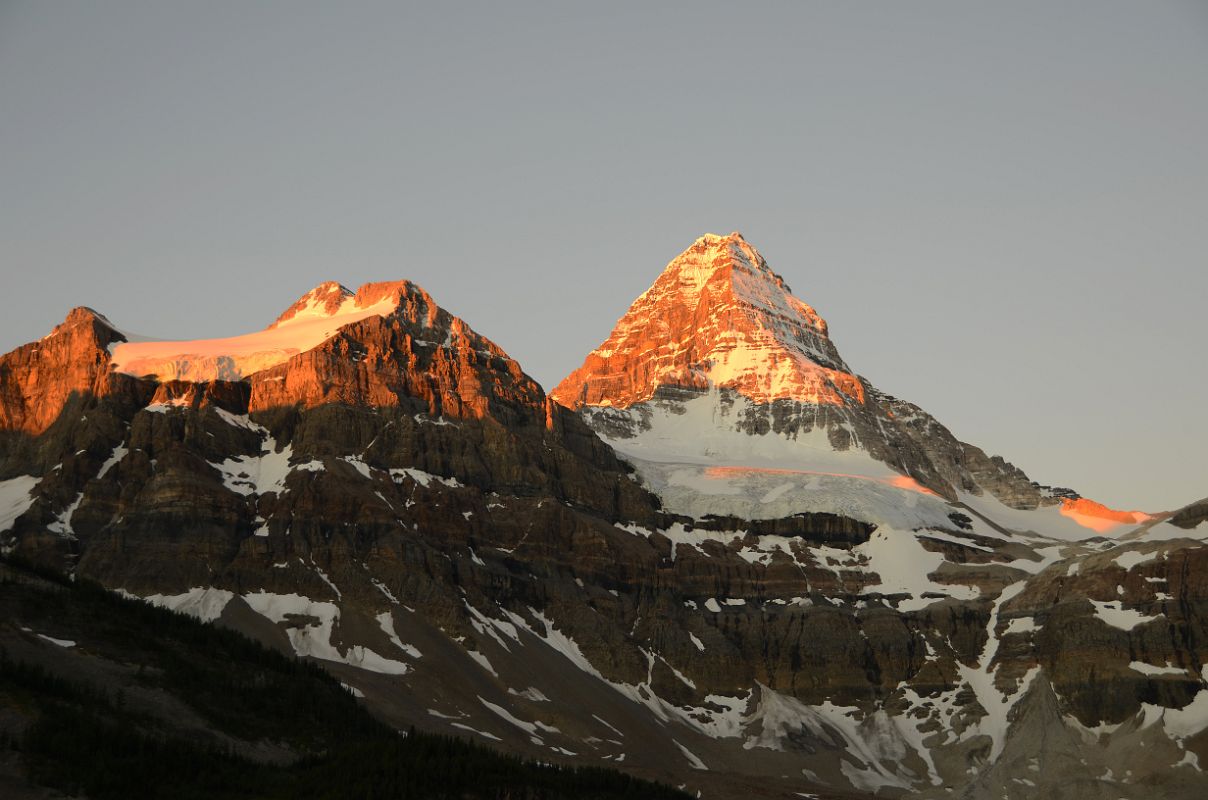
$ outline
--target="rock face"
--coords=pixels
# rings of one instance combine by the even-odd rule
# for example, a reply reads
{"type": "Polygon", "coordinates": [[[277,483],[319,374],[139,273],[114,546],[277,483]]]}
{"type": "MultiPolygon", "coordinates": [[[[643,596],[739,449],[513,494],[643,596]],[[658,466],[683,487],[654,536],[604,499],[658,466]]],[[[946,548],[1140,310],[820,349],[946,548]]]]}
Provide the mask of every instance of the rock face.
{"type": "MultiPolygon", "coordinates": [[[[960,442],[921,409],[877,391],[843,364],[817,314],[792,297],[750,245],[734,236],[703,238],[636,303],[619,331],[557,390],[555,403],[502,351],[408,282],[368,285],[355,292],[325,283],[296,302],[267,331],[322,328],[323,339],[247,375],[246,339],[206,340],[205,356],[239,368],[198,380],[130,372],[121,334],[96,314],[78,311],[48,337],[0,358],[0,547],[243,632],[325,665],[389,722],[474,738],[542,760],[623,768],[717,798],[823,796],[990,797],[1129,796],[1141,785],[1166,797],[1201,797],[1208,785],[1197,765],[1208,762],[1207,640],[1203,505],[1152,518],[1096,508],[1069,491],[1039,488],[1006,462],[960,442]],[[1078,515],[1106,521],[1102,532],[1078,515]]],[[[179,358],[170,376],[200,374],[179,358]]]]}
{"type": "Polygon", "coordinates": [[[28,344],[0,357],[0,431],[16,431],[35,436],[44,432],[62,415],[68,404],[84,395],[103,396],[111,391],[108,369],[108,346],[125,339],[104,317],[84,306],[72,310],[64,321],[40,341],[28,344]]]}
{"type": "Polygon", "coordinates": [[[864,403],[862,383],[848,370],[827,334],[827,324],[813,309],[793,296],[782,278],[771,271],[763,257],[737,233],[724,237],[705,235],[669,264],[657,281],[631,305],[608,339],[550,393],[555,400],[571,407],[600,405],[626,408],[651,399],[661,385],[701,389],[713,385],[733,390],[761,404],[781,399],[842,406],[850,402],[864,403]]]}

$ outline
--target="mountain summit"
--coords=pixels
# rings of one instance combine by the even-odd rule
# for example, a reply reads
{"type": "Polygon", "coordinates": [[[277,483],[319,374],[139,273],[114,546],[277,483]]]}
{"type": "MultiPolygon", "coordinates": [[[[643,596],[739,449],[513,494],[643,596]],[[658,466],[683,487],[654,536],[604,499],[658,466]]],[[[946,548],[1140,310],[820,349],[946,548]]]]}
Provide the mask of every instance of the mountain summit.
{"type": "Polygon", "coordinates": [[[816,404],[841,405],[865,403],[865,394],[859,380],[850,372],[828,335],[826,323],[815,310],[791,294],[791,289],[739,232],[723,236],[705,234],[669,263],[655,283],[630,306],[607,340],[551,392],[551,397],[567,406],[612,406],[624,408],[650,399],[660,386],[732,389],[756,403],[787,399],[816,404]]]}

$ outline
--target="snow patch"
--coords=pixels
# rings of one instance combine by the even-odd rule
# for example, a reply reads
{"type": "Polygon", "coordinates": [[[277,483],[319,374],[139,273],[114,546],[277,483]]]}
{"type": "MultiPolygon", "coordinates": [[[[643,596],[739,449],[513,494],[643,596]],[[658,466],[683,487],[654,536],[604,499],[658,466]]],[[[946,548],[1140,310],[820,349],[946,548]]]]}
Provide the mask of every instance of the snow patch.
{"type": "Polygon", "coordinates": [[[314,348],[333,336],[344,326],[375,316],[385,316],[397,310],[397,303],[391,294],[364,308],[351,296],[330,315],[299,314],[266,330],[233,337],[184,341],[128,341],[111,346],[111,365],[115,371],[136,376],[156,375],[160,381],[183,380],[196,382],[214,380],[240,380],[254,373],[283,363],[294,356],[314,348]]]}
{"type": "Polygon", "coordinates": [[[34,498],[31,493],[40,480],[34,476],[24,475],[5,480],[0,482],[0,533],[9,530],[20,516],[25,513],[34,502],[34,498]]]}
{"type": "Polygon", "coordinates": [[[1185,676],[1188,672],[1183,668],[1170,666],[1168,662],[1165,666],[1156,666],[1143,662],[1133,661],[1129,663],[1129,668],[1148,676],[1153,676],[1172,675],[1185,676]]]}
{"type": "Polygon", "coordinates": [[[1135,610],[1123,608],[1121,601],[1100,601],[1090,600],[1094,608],[1096,616],[1105,623],[1120,630],[1129,631],[1142,624],[1158,619],[1161,614],[1155,615],[1147,615],[1135,610]]]}
{"type": "Polygon", "coordinates": [[[410,671],[410,665],[386,658],[365,646],[355,645],[342,652],[332,644],[331,639],[340,612],[336,604],[324,601],[317,601],[295,594],[280,595],[261,591],[243,595],[243,599],[257,613],[278,624],[286,623],[284,628],[296,655],[347,664],[380,674],[403,675],[410,671]]]}
{"type": "Polygon", "coordinates": [[[672,741],[686,758],[693,769],[707,771],[708,767],[700,759],[677,740],[672,739],[672,741]]]}
{"type": "Polygon", "coordinates": [[[1136,566],[1156,559],[1163,555],[1160,549],[1147,553],[1142,553],[1135,551],[1128,551],[1117,556],[1112,560],[1125,570],[1129,571],[1136,566]]]}
{"type": "Polygon", "coordinates": [[[419,658],[423,656],[420,651],[412,645],[402,642],[396,633],[395,623],[392,612],[388,611],[377,614],[376,619],[381,629],[390,639],[397,648],[413,658],[419,658]]]}
{"type": "Polygon", "coordinates": [[[175,595],[154,594],[142,598],[145,602],[191,616],[203,622],[211,623],[219,618],[226,606],[234,596],[232,592],[211,587],[194,587],[187,592],[175,595]]]}
{"type": "Polygon", "coordinates": [[[453,488],[460,488],[464,485],[455,478],[448,478],[439,476],[414,468],[393,468],[388,471],[396,483],[400,482],[405,478],[409,478],[426,488],[434,482],[453,488]]]}

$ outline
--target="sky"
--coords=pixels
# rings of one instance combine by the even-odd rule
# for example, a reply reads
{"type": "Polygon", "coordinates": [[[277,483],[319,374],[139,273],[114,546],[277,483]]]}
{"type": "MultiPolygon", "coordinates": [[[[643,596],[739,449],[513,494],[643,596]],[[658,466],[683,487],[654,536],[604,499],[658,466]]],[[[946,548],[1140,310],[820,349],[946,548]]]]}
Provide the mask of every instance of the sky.
{"type": "Polygon", "coordinates": [[[1208,495],[1208,368],[1208,4],[1201,0],[857,3],[604,3],[0,2],[0,352],[41,337],[75,305],[91,305],[124,329],[171,339],[229,335],[260,329],[314,285],[408,278],[505,349],[548,389],[582,361],[669,260],[706,232],[742,231],[801,298],[822,313],[846,362],[880,389],[922,405],[962,439],[1004,456],[1042,483],[1067,486],[1116,507],[1167,510],[1208,495]]]}

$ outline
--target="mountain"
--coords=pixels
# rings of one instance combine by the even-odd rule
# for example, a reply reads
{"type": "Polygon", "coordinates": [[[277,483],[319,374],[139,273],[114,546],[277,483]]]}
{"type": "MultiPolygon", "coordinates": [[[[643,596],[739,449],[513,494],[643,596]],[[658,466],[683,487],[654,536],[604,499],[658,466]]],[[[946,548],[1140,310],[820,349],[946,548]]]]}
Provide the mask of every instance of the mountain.
{"type": "Polygon", "coordinates": [[[514,760],[469,743],[411,731],[401,734],[372,717],[340,682],[315,665],[305,664],[265,648],[241,635],[110,593],[86,581],[72,581],[13,563],[0,562],[0,708],[0,741],[17,746],[0,750],[0,793],[11,800],[71,796],[95,798],[224,798],[447,797],[470,798],[689,798],[684,794],[604,769],[566,769],[514,760]]]}
{"type": "MultiPolygon", "coordinates": [[[[550,393],[555,400],[577,410],[618,449],[633,457],[750,467],[775,466],[818,472],[850,472],[871,480],[885,479],[907,490],[926,491],[949,500],[987,496],[1017,510],[1058,507],[1070,517],[1074,511],[1124,524],[1145,520],[1145,514],[1114,518],[1112,510],[1080,502],[1077,493],[1038,486],[1012,465],[960,441],[924,410],[877,390],[848,367],[830,338],[827,324],[814,309],[792,295],[786,283],[738,232],[727,236],[705,235],[670,263],[652,286],[634,302],[606,340],[550,393]]],[[[1067,525],[1075,537],[1084,532],[1067,525]]]]}
{"type": "Polygon", "coordinates": [[[548,396],[507,354],[410,283],[316,286],[260,334],[199,342],[157,342],[124,333],[93,311],[76,310],[46,338],[0,357],[0,546],[8,553],[240,632],[270,647],[322,665],[388,725],[466,737],[542,762],[614,767],[709,797],[1129,797],[1144,787],[1170,798],[1201,797],[1208,783],[1198,766],[1208,755],[1207,555],[1203,503],[1165,515],[1115,511],[1066,490],[1037,486],[1008,462],[961,442],[922,409],[877,390],[842,361],[821,316],[797,299],[742,236],[704,236],[671,264],[622,319],[613,335],[548,396]]]}

